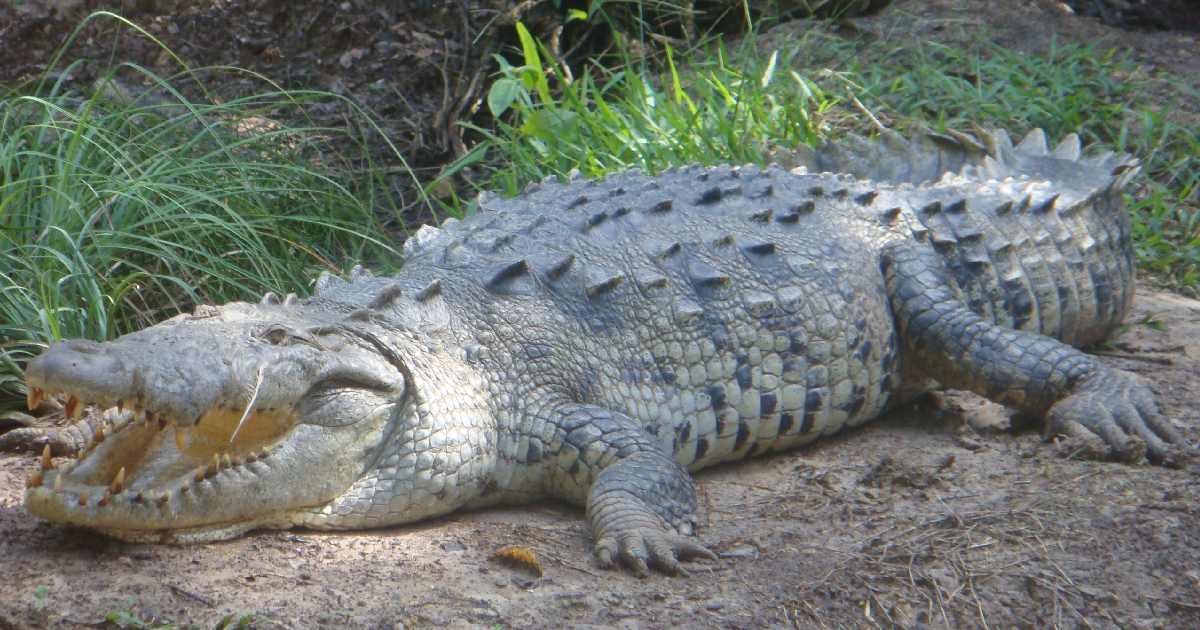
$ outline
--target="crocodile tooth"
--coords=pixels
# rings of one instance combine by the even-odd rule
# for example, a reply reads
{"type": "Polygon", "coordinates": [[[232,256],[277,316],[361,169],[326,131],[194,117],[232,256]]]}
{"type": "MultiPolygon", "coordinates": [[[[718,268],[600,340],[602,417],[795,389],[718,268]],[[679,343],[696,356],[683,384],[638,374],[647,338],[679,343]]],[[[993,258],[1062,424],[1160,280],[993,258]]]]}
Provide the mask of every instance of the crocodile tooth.
{"type": "Polygon", "coordinates": [[[42,470],[50,470],[54,468],[51,456],[51,448],[49,444],[46,444],[43,449],[40,461],[42,470]]]}
{"type": "Polygon", "coordinates": [[[77,501],[78,506],[86,506],[89,498],[87,494],[83,493],[78,496],[77,501]]]}
{"type": "Polygon", "coordinates": [[[230,456],[227,452],[221,455],[221,459],[220,461],[221,467],[228,469],[228,468],[232,468],[233,464],[230,456]]]}
{"type": "Polygon", "coordinates": [[[94,437],[94,441],[97,445],[102,442],[106,439],[105,428],[104,423],[98,423],[95,428],[94,437]]]}
{"type": "Polygon", "coordinates": [[[169,500],[169,494],[164,491],[160,496],[155,499],[155,501],[160,508],[165,506],[169,500]]]}
{"type": "Polygon", "coordinates": [[[100,508],[106,506],[109,502],[112,496],[111,491],[106,491],[97,504],[100,508]]]}
{"type": "Polygon", "coordinates": [[[209,463],[205,471],[205,476],[210,477],[215,475],[218,471],[221,464],[220,459],[217,453],[213,453],[212,459],[209,463]]]}
{"type": "Polygon", "coordinates": [[[27,393],[27,406],[29,410],[33,410],[43,402],[45,398],[45,391],[38,387],[29,387],[27,393]]]}
{"type": "Polygon", "coordinates": [[[118,399],[116,404],[116,408],[118,412],[123,412],[126,402],[122,399],[118,399]]]}
{"type": "Polygon", "coordinates": [[[142,503],[146,500],[142,491],[138,491],[132,498],[132,501],[136,503],[142,503]]]}
{"type": "Polygon", "coordinates": [[[82,405],[78,398],[72,395],[67,398],[68,399],[64,409],[66,418],[73,421],[79,419],[82,415],[82,405]]]}
{"type": "Polygon", "coordinates": [[[177,448],[181,452],[185,449],[186,441],[185,429],[179,426],[176,426],[174,432],[174,441],[177,448]]]}
{"type": "Polygon", "coordinates": [[[26,479],[26,488],[34,488],[42,486],[44,479],[42,471],[36,470],[26,479]]]}
{"type": "Polygon", "coordinates": [[[61,472],[58,474],[56,474],[55,479],[53,483],[53,490],[56,494],[62,492],[64,485],[63,479],[63,475],[61,472]]]}
{"type": "Polygon", "coordinates": [[[122,466],[117,473],[111,483],[109,489],[112,494],[117,494],[123,491],[124,487],[126,473],[126,469],[122,466]]]}
{"type": "MultiPolygon", "coordinates": [[[[193,475],[193,481],[197,483],[201,481],[205,478],[205,468],[202,466],[196,469],[193,475]]],[[[185,488],[188,486],[182,486],[185,488]]]]}

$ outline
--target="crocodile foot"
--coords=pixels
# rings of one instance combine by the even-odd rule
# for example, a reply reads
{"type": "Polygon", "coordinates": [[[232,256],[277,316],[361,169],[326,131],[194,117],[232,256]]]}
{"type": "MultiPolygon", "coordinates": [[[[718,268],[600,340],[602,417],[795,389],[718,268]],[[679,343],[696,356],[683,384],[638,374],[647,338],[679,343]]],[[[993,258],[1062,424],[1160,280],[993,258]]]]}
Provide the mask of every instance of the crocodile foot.
{"type": "Polygon", "coordinates": [[[650,566],[670,575],[689,575],[678,561],[701,558],[717,560],[716,554],[687,535],[692,527],[686,524],[681,525],[681,533],[667,524],[658,514],[632,493],[611,491],[594,503],[590,510],[597,538],[595,553],[600,565],[605,568],[614,568],[620,563],[630,568],[640,577],[648,575],[650,566]]]}
{"type": "Polygon", "coordinates": [[[1075,385],[1071,394],[1054,404],[1048,412],[1044,432],[1046,439],[1063,438],[1060,442],[1063,451],[1072,455],[1098,459],[1115,459],[1127,462],[1140,462],[1144,456],[1152,462],[1167,466],[1182,466],[1192,455],[1181,433],[1160,410],[1149,387],[1137,375],[1111,368],[1101,367],[1075,385]]]}

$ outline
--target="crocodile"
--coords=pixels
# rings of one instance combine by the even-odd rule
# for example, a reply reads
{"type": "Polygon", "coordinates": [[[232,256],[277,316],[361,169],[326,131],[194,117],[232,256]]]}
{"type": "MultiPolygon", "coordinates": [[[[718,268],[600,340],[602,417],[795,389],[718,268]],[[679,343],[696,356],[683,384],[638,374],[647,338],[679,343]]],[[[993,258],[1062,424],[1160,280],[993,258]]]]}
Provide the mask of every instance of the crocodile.
{"type": "Polygon", "coordinates": [[[1051,150],[1041,129],[1016,143],[1003,131],[883,134],[796,152],[797,168],[743,166],[683,167],[651,176],[635,169],[596,179],[545,180],[511,199],[482,193],[469,217],[421,228],[405,242],[402,271],[388,277],[357,268],[345,278],[323,273],[309,298],[268,294],[259,302],[207,306],[105,343],[74,339],[53,344],[25,369],[31,409],[54,397],[70,419],[100,418],[77,459],[56,463],[48,446],[27,484],[25,503],[33,515],[126,540],[177,543],[227,539],[257,528],[362,529],[406,523],[463,509],[557,498],[585,508],[600,566],[681,573],[683,561],[716,557],[694,535],[697,504],[692,471],[792,448],[867,421],[935,386],[971,390],[1044,422],[1044,433],[1091,457],[1172,465],[1190,457],[1190,448],[1138,376],[1105,366],[1078,348],[1103,340],[1123,321],[1134,296],[1135,263],[1123,190],[1140,168],[1134,159],[1110,153],[1085,156],[1074,133],[1051,150]]]}

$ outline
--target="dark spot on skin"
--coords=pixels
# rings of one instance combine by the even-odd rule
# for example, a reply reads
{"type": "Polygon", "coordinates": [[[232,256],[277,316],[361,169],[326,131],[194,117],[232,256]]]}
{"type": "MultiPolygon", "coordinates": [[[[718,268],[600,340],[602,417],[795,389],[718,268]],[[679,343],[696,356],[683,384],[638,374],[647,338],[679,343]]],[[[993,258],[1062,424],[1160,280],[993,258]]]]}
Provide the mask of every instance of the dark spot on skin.
{"type": "Polygon", "coordinates": [[[866,391],[864,387],[860,386],[855,386],[853,390],[850,402],[847,411],[852,415],[854,415],[861,411],[866,401],[866,391]]]}
{"type": "Polygon", "coordinates": [[[775,412],[777,404],[777,399],[775,395],[770,393],[765,393],[760,396],[760,412],[761,416],[767,416],[772,414],[775,412]]]}
{"type": "Polygon", "coordinates": [[[793,414],[789,412],[786,412],[780,415],[778,434],[783,435],[789,433],[794,424],[794,418],[793,414]]]}
{"type": "Polygon", "coordinates": [[[679,433],[678,439],[679,443],[685,443],[689,440],[691,429],[691,423],[685,423],[679,433]]]}
{"type": "Polygon", "coordinates": [[[815,421],[816,412],[806,412],[800,430],[800,434],[806,434],[811,431],[815,421]]]}
{"type": "Polygon", "coordinates": [[[805,336],[801,334],[794,334],[790,336],[789,352],[800,354],[804,353],[807,344],[805,336]]]}
{"type": "Polygon", "coordinates": [[[710,398],[712,403],[712,407],[714,411],[718,411],[724,408],[726,401],[726,394],[724,388],[715,386],[713,387],[709,387],[706,391],[710,398]]]}
{"type": "Polygon", "coordinates": [[[749,365],[743,365],[736,370],[735,377],[739,386],[743,390],[749,390],[752,386],[752,371],[749,365]]]}
{"type": "Polygon", "coordinates": [[[734,447],[735,452],[740,450],[744,447],[750,436],[750,431],[749,426],[742,421],[738,426],[734,447]]]}
{"type": "Polygon", "coordinates": [[[699,438],[697,442],[697,446],[695,458],[697,460],[701,459],[707,452],[708,448],[708,441],[704,438],[699,438]]]}
{"type": "Polygon", "coordinates": [[[865,340],[859,347],[853,356],[860,362],[865,362],[869,356],[873,346],[870,340],[865,340]]]}
{"type": "Polygon", "coordinates": [[[815,389],[807,392],[805,407],[805,412],[814,412],[821,409],[824,399],[821,391],[815,389]]]}
{"type": "Polygon", "coordinates": [[[745,456],[747,458],[753,457],[759,450],[760,444],[757,442],[751,444],[745,456]]]}
{"type": "Polygon", "coordinates": [[[542,457],[542,450],[540,444],[530,440],[528,447],[528,451],[526,457],[526,461],[529,463],[536,463],[541,461],[542,457]]]}

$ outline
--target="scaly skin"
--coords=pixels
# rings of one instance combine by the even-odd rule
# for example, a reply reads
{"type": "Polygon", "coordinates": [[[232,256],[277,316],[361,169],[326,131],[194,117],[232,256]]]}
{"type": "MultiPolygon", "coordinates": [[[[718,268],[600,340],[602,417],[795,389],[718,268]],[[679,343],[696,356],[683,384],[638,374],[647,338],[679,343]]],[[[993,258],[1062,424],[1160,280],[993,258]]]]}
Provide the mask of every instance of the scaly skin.
{"type": "Polygon", "coordinates": [[[1065,435],[1094,456],[1173,463],[1181,457],[1182,438],[1135,376],[1105,367],[1073,347],[1101,340],[1121,322],[1133,298],[1133,260],[1121,188],[1137,169],[1124,157],[1081,159],[1074,135],[1049,154],[1039,130],[1014,147],[1004,133],[856,140],[799,155],[809,170],[688,168],[650,177],[631,171],[597,181],[546,182],[511,200],[480,198],[481,211],[465,221],[424,228],[406,243],[407,262],[400,275],[384,279],[356,269],[349,281],[323,276],[310,299],[208,307],[105,344],[75,341],[55,345],[27,367],[32,403],[63,392],[69,416],[95,401],[112,422],[74,465],[36,473],[25,496],[29,510],[48,520],[90,527],[126,540],[211,541],[260,527],[365,528],[408,522],[459,509],[556,497],[586,506],[601,564],[680,572],[679,559],[714,556],[690,537],[697,503],[689,471],[799,445],[872,419],[933,379],[1047,418],[1047,435],[1065,435]]]}

